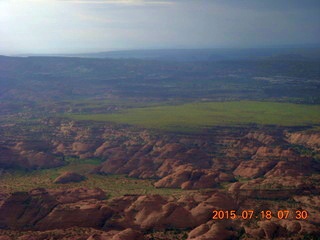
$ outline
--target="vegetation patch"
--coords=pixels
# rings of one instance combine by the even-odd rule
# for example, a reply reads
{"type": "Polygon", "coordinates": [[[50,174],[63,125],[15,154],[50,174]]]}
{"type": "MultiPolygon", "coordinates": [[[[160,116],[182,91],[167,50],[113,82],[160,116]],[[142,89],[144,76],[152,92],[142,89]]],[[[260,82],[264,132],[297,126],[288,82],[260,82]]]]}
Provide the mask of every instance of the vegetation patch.
{"type": "Polygon", "coordinates": [[[186,191],[179,189],[156,188],[152,185],[156,180],[130,178],[123,175],[106,175],[90,174],[90,171],[94,169],[99,161],[98,159],[85,159],[81,160],[76,158],[67,158],[68,165],[59,168],[30,171],[20,170],[13,170],[3,173],[0,179],[0,192],[7,193],[21,191],[27,191],[38,187],[52,189],[62,188],[64,189],[77,187],[100,188],[106,192],[111,197],[118,197],[127,194],[143,194],[141,195],[149,194],[172,195],[178,196],[184,194],[189,194],[193,191],[186,191]],[[86,180],[76,183],[70,183],[61,185],[53,183],[55,178],[67,171],[72,171],[81,174],[86,175],[86,180]]]}
{"type": "Polygon", "coordinates": [[[136,125],[142,127],[159,129],[173,131],[196,131],[201,130],[215,126],[236,126],[252,124],[265,125],[296,126],[305,126],[309,125],[320,124],[320,105],[308,105],[287,103],[248,101],[241,101],[233,102],[200,102],[171,106],[160,106],[128,109],[119,113],[109,114],[68,114],[67,117],[77,120],[108,121],[125,124],[136,125]]]}

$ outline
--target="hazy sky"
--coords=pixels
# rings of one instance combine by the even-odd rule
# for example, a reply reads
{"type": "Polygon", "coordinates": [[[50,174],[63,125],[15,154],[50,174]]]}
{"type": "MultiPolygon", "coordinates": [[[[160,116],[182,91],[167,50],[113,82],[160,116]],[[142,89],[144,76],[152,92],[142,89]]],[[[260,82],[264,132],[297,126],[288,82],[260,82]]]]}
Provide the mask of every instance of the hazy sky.
{"type": "Polygon", "coordinates": [[[320,0],[0,0],[0,54],[33,53],[66,53],[103,51],[113,49],[181,48],[251,47],[291,44],[309,44],[320,43],[320,0]]]}

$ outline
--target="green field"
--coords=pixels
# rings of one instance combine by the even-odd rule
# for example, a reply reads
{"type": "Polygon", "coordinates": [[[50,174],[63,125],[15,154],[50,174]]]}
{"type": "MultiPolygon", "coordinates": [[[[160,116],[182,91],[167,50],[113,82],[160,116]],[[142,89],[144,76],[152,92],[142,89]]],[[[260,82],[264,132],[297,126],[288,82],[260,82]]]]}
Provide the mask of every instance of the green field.
{"type": "Polygon", "coordinates": [[[69,114],[67,117],[77,120],[107,121],[126,124],[135,125],[148,128],[153,128],[167,130],[173,130],[194,131],[215,126],[236,126],[249,124],[268,125],[295,126],[302,126],[320,124],[320,105],[309,105],[286,103],[249,101],[239,101],[237,102],[202,102],[179,105],[138,108],[133,108],[119,113],[111,114],[69,114]]]}

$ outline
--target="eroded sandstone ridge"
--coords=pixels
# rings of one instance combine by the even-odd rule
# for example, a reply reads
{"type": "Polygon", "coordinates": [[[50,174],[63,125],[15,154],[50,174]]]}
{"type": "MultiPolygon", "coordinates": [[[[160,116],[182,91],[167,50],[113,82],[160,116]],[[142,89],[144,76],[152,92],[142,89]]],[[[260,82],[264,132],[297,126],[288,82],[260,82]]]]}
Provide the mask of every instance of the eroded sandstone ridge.
{"type": "MultiPolygon", "coordinates": [[[[168,229],[183,229],[188,231],[188,239],[214,239],[217,235],[222,239],[235,239],[245,234],[249,237],[267,239],[282,237],[301,236],[305,234],[319,234],[317,226],[320,222],[319,216],[313,215],[309,221],[301,220],[281,220],[274,217],[270,220],[260,219],[252,221],[246,220],[212,220],[212,209],[236,210],[241,211],[253,203],[248,200],[244,202],[239,202],[235,195],[218,190],[213,190],[202,193],[196,193],[192,195],[178,198],[155,195],[130,195],[106,200],[106,195],[101,189],[92,189],[80,188],[76,189],[57,190],[35,189],[28,192],[18,192],[6,197],[0,209],[0,227],[4,229],[26,231],[35,230],[43,232],[58,229],[62,230],[75,227],[92,228],[103,232],[80,238],[85,239],[148,239],[144,235],[151,231],[164,231],[168,229]]],[[[319,197],[314,197],[312,205],[304,196],[294,196],[296,203],[301,203],[300,207],[319,213],[314,207],[314,203],[319,205],[319,197]]],[[[276,211],[281,204],[273,205],[265,201],[264,205],[272,211],[276,211]]],[[[261,206],[256,206],[258,212],[261,206]]],[[[287,210],[294,210],[294,206],[287,210]]],[[[33,239],[44,239],[39,237],[33,239]]]]}
{"type": "MultiPolygon", "coordinates": [[[[101,159],[101,163],[90,174],[108,175],[113,174],[123,174],[130,177],[155,180],[154,186],[158,188],[175,188],[194,190],[191,194],[172,197],[156,195],[128,195],[115,198],[108,198],[108,194],[97,188],[48,189],[38,188],[29,191],[15,192],[0,191],[0,230],[0,235],[22,239],[58,239],[62,232],[69,231],[70,239],[168,239],[169,233],[164,236],[160,235],[165,231],[180,230],[179,234],[174,235],[171,239],[213,239],[218,236],[222,239],[237,239],[242,236],[251,239],[299,239],[305,237],[319,236],[320,216],[319,202],[320,190],[319,131],[314,130],[274,127],[248,127],[218,128],[202,133],[193,134],[171,133],[137,129],[126,126],[119,127],[106,124],[83,124],[72,121],[47,119],[41,123],[47,131],[22,132],[17,139],[13,137],[19,126],[1,128],[2,133],[0,153],[0,167],[5,171],[17,167],[30,170],[55,167],[67,165],[66,157],[71,156],[81,159],[96,158],[101,159]],[[293,213],[297,210],[306,210],[309,214],[308,219],[296,219],[292,216],[288,219],[280,219],[276,217],[269,219],[257,218],[249,220],[232,219],[212,220],[212,209],[243,211],[253,209],[258,213],[267,209],[275,213],[281,209],[286,209],[293,213]],[[38,139],[30,139],[31,134],[38,139]]],[[[83,180],[81,176],[69,172],[59,178],[74,181],[83,180]]]]}

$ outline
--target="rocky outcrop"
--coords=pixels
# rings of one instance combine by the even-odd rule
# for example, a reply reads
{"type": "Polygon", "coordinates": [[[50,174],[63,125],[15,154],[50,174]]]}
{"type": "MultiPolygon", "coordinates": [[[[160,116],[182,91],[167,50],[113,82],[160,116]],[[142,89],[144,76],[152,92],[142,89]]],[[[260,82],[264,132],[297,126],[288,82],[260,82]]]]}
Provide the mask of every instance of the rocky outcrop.
{"type": "MultiPolygon", "coordinates": [[[[138,130],[128,127],[115,128],[114,126],[105,125],[90,127],[85,127],[75,121],[47,121],[48,128],[52,129],[52,140],[40,141],[19,141],[9,146],[3,146],[0,150],[0,167],[24,166],[26,168],[43,168],[60,166],[64,163],[62,155],[83,158],[95,157],[105,160],[91,172],[101,174],[124,174],[130,177],[157,179],[155,186],[160,187],[191,189],[212,188],[235,181],[234,176],[244,178],[274,177],[300,175],[307,176],[319,171],[319,167],[312,158],[313,154],[306,155],[290,143],[299,144],[307,141],[305,132],[291,132],[282,128],[267,128],[263,129],[241,128],[218,128],[207,134],[184,134],[179,135],[166,133],[160,135],[146,131],[138,130]]],[[[317,137],[318,133],[314,131],[307,145],[317,146],[317,137]]]]}
{"type": "Polygon", "coordinates": [[[248,161],[244,161],[239,164],[239,165],[233,172],[234,175],[246,178],[255,178],[260,177],[262,176],[273,168],[277,163],[277,162],[273,160],[259,161],[254,160],[250,160],[248,161]]]}
{"type": "Polygon", "coordinates": [[[130,228],[128,228],[114,235],[111,240],[133,240],[131,239],[139,240],[143,240],[144,238],[142,233],[138,231],[134,230],[130,228]]]}
{"type": "Polygon", "coordinates": [[[96,189],[76,188],[78,189],[60,190],[55,190],[35,189],[29,192],[18,192],[11,195],[0,208],[0,228],[18,230],[36,230],[63,229],[73,227],[90,227],[104,229],[123,229],[132,228],[141,231],[146,231],[152,229],[162,230],[170,228],[175,228],[182,229],[195,227],[210,220],[212,216],[212,209],[236,209],[237,205],[232,198],[218,191],[209,192],[204,194],[197,194],[191,198],[170,199],[159,195],[133,196],[126,196],[113,199],[108,202],[104,201],[105,195],[101,190],[96,189]]]}
{"type": "Polygon", "coordinates": [[[238,237],[238,231],[239,227],[236,227],[229,223],[229,224],[219,222],[215,223],[211,221],[203,224],[192,230],[189,234],[187,239],[190,240],[195,240],[199,239],[204,240],[210,240],[219,238],[219,239],[223,240],[234,239],[238,237]]]}
{"type": "Polygon", "coordinates": [[[294,160],[298,160],[300,157],[300,155],[296,152],[293,150],[289,148],[285,149],[284,148],[280,146],[272,147],[264,146],[262,146],[258,148],[255,154],[255,155],[251,158],[260,160],[269,159],[294,160]]]}
{"type": "Polygon", "coordinates": [[[58,167],[64,165],[65,163],[62,156],[55,155],[48,153],[44,152],[40,152],[33,150],[23,148],[25,147],[22,143],[18,143],[15,147],[0,147],[0,168],[21,168],[30,169],[49,168],[58,167]]]}
{"type": "Polygon", "coordinates": [[[98,202],[94,199],[85,200],[79,201],[73,203],[65,204],[59,204],[43,218],[35,224],[34,229],[39,230],[57,229],[75,227],[90,227],[97,228],[101,227],[106,219],[112,216],[112,210],[106,206],[102,202],[98,202]]]}
{"type": "Polygon", "coordinates": [[[143,196],[139,197],[131,204],[129,208],[124,211],[125,217],[127,219],[133,219],[133,224],[144,230],[157,229],[164,229],[172,227],[179,228],[187,228],[194,227],[195,223],[190,212],[186,209],[180,205],[173,202],[169,202],[164,198],[158,195],[152,196],[143,196]]]}
{"type": "MultiPolygon", "coordinates": [[[[269,145],[274,144],[278,139],[278,135],[273,134],[273,137],[272,135],[262,131],[257,131],[253,132],[250,132],[244,137],[250,139],[254,139],[262,143],[262,144],[269,145]]],[[[282,133],[277,133],[280,134],[282,133]]]]}
{"type": "MultiPolygon", "coordinates": [[[[58,190],[35,189],[29,192],[18,192],[5,199],[4,203],[0,208],[0,229],[21,230],[38,230],[39,236],[50,236],[49,231],[55,229],[56,233],[65,236],[69,229],[79,228],[77,235],[83,229],[97,229],[89,235],[89,231],[83,232],[81,236],[88,236],[84,239],[139,239],[144,240],[144,233],[172,229],[189,229],[188,239],[224,239],[239,238],[244,234],[249,237],[261,239],[268,239],[287,238],[293,236],[303,236],[307,234],[320,234],[316,226],[320,223],[320,219],[312,217],[309,221],[286,219],[259,220],[256,224],[247,224],[249,220],[212,220],[212,210],[234,210],[238,212],[246,206],[242,204],[240,209],[239,198],[235,197],[218,190],[181,196],[176,198],[157,195],[131,195],[105,200],[105,193],[98,189],[76,188],[77,189],[58,190]],[[65,233],[59,233],[62,229],[65,233]]],[[[319,211],[308,202],[308,195],[295,197],[302,208],[317,215],[319,211]]],[[[275,212],[280,209],[280,205],[275,205],[268,200],[267,204],[255,207],[256,213],[260,207],[275,212]]],[[[20,239],[33,239],[34,234],[29,232],[20,239]]],[[[252,206],[256,202],[250,201],[245,204],[252,206]]],[[[313,201],[318,201],[316,197],[313,201]]],[[[295,210],[288,208],[293,212],[295,210]]]]}
{"type": "Polygon", "coordinates": [[[289,199],[296,195],[311,195],[320,193],[320,189],[315,185],[311,183],[315,181],[314,179],[307,180],[305,176],[285,176],[283,177],[274,177],[260,178],[247,181],[242,183],[238,182],[234,183],[229,186],[228,190],[231,194],[237,198],[246,199],[244,198],[263,199],[269,199],[271,200],[282,199],[284,200],[289,199]]]}
{"type": "Polygon", "coordinates": [[[174,172],[162,178],[154,184],[155,187],[162,188],[173,188],[190,189],[213,188],[217,186],[222,182],[231,182],[235,180],[232,174],[229,174],[212,170],[202,170],[196,169],[190,165],[181,165],[175,168],[174,172]]]}
{"type": "MultiPolygon", "coordinates": [[[[199,149],[193,148],[186,150],[182,144],[174,143],[170,144],[158,143],[157,147],[151,149],[149,145],[137,147],[125,148],[118,147],[107,148],[105,145],[102,155],[109,159],[96,170],[101,173],[107,173],[128,174],[132,176],[143,178],[149,177],[160,177],[169,174],[173,169],[168,170],[167,166],[169,160],[171,165],[181,165],[182,163],[200,166],[203,168],[211,167],[210,158],[206,153],[199,149]]],[[[101,148],[99,148],[99,152],[101,153],[101,148]]]]}
{"type": "Polygon", "coordinates": [[[266,220],[257,222],[257,227],[251,227],[245,226],[245,231],[248,236],[258,239],[287,239],[296,236],[297,239],[301,239],[305,236],[318,236],[319,232],[317,229],[317,227],[307,222],[302,221],[290,220],[279,220],[274,219],[270,220],[266,220]],[[309,234],[306,233],[309,232],[309,234]]]}
{"type": "Polygon", "coordinates": [[[296,144],[304,146],[308,148],[311,148],[318,151],[320,150],[320,133],[316,131],[308,131],[302,132],[288,132],[286,133],[286,137],[287,141],[293,144],[296,144]]]}
{"type": "Polygon", "coordinates": [[[61,184],[63,184],[75,182],[81,182],[81,181],[85,180],[85,178],[84,176],[77,173],[71,172],[66,172],[58,176],[54,181],[54,183],[61,184]]]}
{"type": "Polygon", "coordinates": [[[288,177],[303,176],[307,176],[320,171],[320,163],[309,158],[303,158],[303,157],[298,161],[279,161],[269,172],[264,175],[269,178],[274,177],[288,177]]]}
{"type": "Polygon", "coordinates": [[[110,210],[101,207],[97,202],[97,200],[101,200],[105,198],[105,194],[100,189],[89,190],[82,188],[79,189],[59,190],[35,189],[28,192],[18,192],[14,193],[8,198],[5,201],[0,208],[0,228],[21,230],[28,229],[37,229],[42,230],[60,228],[64,228],[81,225],[87,227],[98,227],[102,223],[98,221],[100,216],[106,217],[110,210]],[[92,221],[87,221],[89,217],[93,217],[92,221]]]}

